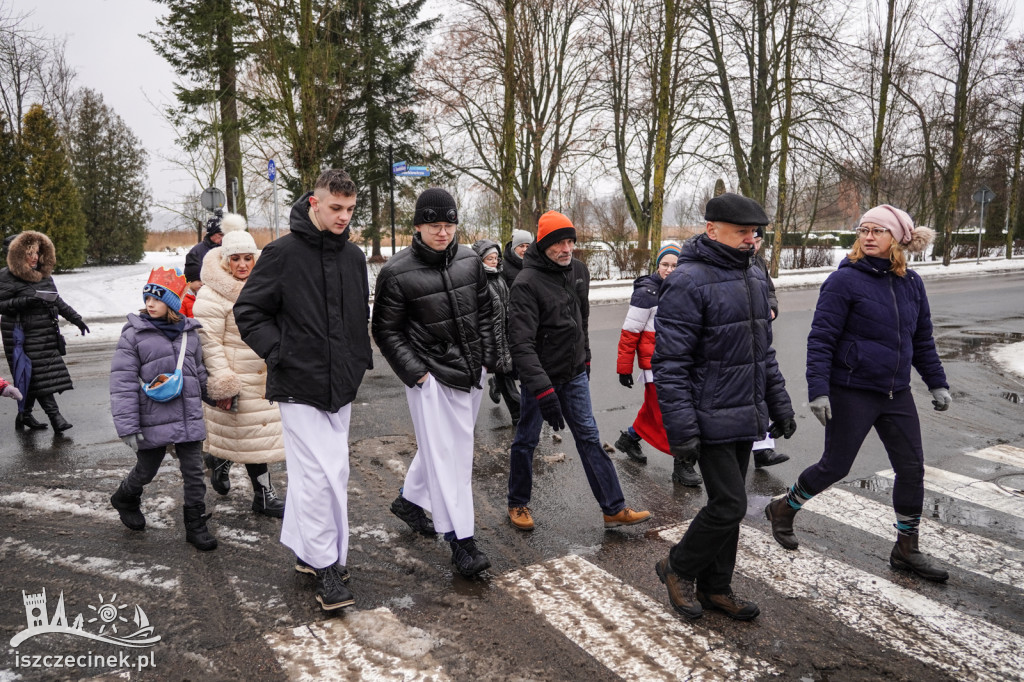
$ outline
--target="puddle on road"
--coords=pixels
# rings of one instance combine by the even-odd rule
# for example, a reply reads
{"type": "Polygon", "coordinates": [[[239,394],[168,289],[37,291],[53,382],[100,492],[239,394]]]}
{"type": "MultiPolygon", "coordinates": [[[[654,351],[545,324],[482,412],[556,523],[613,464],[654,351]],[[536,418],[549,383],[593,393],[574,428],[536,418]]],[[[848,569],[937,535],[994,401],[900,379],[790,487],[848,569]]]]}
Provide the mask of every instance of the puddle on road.
{"type": "MultiPolygon", "coordinates": [[[[1024,519],[1016,517],[945,496],[931,494],[926,489],[923,508],[923,516],[943,522],[963,526],[971,526],[995,529],[1013,534],[1020,538],[1024,538],[1024,519]]],[[[876,492],[891,494],[893,483],[891,479],[874,476],[849,482],[850,487],[876,492]]],[[[1021,490],[1024,486],[1024,474],[1002,474],[985,480],[998,484],[1009,490],[1021,490]]]]}
{"type": "Polygon", "coordinates": [[[986,332],[960,329],[949,334],[945,334],[935,340],[942,361],[955,360],[960,360],[968,362],[984,362],[990,360],[989,352],[994,345],[1014,343],[1024,341],[1024,333],[1018,332],[986,332]]]}

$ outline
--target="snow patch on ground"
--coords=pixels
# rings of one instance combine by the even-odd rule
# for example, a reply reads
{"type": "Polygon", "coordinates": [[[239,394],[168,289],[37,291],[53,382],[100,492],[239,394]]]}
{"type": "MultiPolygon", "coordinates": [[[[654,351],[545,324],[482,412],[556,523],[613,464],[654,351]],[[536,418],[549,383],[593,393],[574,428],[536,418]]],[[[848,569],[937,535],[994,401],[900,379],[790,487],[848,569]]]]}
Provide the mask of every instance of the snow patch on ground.
{"type": "Polygon", "coordinates": [[[101,574],[108,578],[114,578],[144,587],[151,587],[174,592],[181,586],[179,580],[174,577],[160,577],[160,573],[166,572],[170,574],[170,567],[158,564],[143,564],[135,562],[114,560],[105,557],[85,556],[78,554],[59,554],[7,537],[0,545],[0,556],[5,556],[10,552],[16,554],[23,559],[42,561],[48,564],[60,566],[72,571],[88,574],[101,574]]]}
{"type": "Polygon", "coordinates": [[[350,528],[350,534],[352,538],[366,538],[374,540],[383,545],[388,545],[399,537],[398,533],[393,532],[382,526],[361,525],[350,528]]]}
{"type": "Polygon", "coordinates": [[[1024,377],[1024,341],[1012,344],[1002,345],[995,348],[991,351],[992,358],[1005,370],[1014,374],[1020,377],[1024,377]]]}

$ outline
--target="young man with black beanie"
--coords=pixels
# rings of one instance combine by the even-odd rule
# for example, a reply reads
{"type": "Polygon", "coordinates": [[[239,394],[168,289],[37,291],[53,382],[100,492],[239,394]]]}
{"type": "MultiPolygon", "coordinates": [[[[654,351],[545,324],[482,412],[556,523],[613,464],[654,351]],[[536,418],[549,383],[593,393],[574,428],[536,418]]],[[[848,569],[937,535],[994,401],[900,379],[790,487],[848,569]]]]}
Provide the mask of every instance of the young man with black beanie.
{"type": "Polygon", "coordinates": [[[371,332],[382,354],[405,385],[418,448],[391,511],[417,532],[432,538],[440,531],[451,546],[453,564],[459,573],[470,578],[491,566],[488,558],[475,546],[472,482],[475,425],[482,394],[481,382],[485,368],[495,367],[491,304],[486,274],[480,259],[472,249],[457,243],[458,211],[453,197],[441,188],[429,188],[418,196],[413,223],[416,231],[411,245],[387,261],[377,278],[371,332]],[[433,522],[424,513],[430,511],[433,522]]]}
{"type": "Polygon", "coordinates": [[[509,339],[512,356],[521,380],[520,416],[510,454],[508,510],[510,520],[516,528],[526,531],[535,527],[529,506],[532,490],[532,462],[544,421],[557,431],[569,424],[593,494],[602,509],[606,529],[649,520],[651,513],[627,508],[613,462],[603,448],[592,409],[589,390],[590,354],[588,331],[589,309],[589,273],[584,263],[572,256],[577,236],[572,222],[561,213],[550,211],[540,217],[536,241],[528,246],[523,259],[524,267],[510,290],[509,317],[509,339]]]}

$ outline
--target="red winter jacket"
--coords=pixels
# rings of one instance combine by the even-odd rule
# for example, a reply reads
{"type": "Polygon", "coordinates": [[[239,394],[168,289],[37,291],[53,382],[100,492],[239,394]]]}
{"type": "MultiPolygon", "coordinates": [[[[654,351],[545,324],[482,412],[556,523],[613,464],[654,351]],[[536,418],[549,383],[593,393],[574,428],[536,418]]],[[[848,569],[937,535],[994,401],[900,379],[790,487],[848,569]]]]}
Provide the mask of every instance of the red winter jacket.
{"type": "Polygon", "coordinates": [[[632,374],[634,354],[641,370],[651,370],[651,360],[655,345],[654,319],[656,312],[662,279],[656,271],[650,275],[641,276],[634,281],[634,289],[627,314],[622,326],[618,347],[616,370],[618,374],[632,374]]]}

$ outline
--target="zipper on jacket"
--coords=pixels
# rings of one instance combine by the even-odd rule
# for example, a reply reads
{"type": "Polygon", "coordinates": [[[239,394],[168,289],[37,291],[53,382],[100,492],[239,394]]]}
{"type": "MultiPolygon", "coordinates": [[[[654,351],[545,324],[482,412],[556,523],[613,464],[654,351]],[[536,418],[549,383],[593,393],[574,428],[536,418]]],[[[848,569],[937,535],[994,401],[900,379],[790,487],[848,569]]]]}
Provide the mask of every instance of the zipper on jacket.
{"type": "MultiPolygon", "coordinates": [[[[752,386],[752,399],[755,411],[755,415],[757,415],[756,383],[757,365],[755,354],[755,341],[754,336],[756,332],[756,324],[754,319],[752,294],[750,289],[748,272],[745,268],[743,272],[744,280],[748,301],[749,318],[751,330],[750,344],[752,361],[754,362],[755,380],[752,386]]],[[[761,426],[758,416],[758,433],[767,433],[767,428],[761,426]]]]}
{"type": "Polygon", "coordinates": [[[889,399],[893,399],[893,394],[895,387],[895,383],[899,370],[901,357],[902,339],[900,316],[897,297],[896,296],[894,286],[893,274],[890,271],[887,275],[890,291],[893,301],[896,316],[897,346],[897,362],[892,377],[889,395],[889,399]]]}

